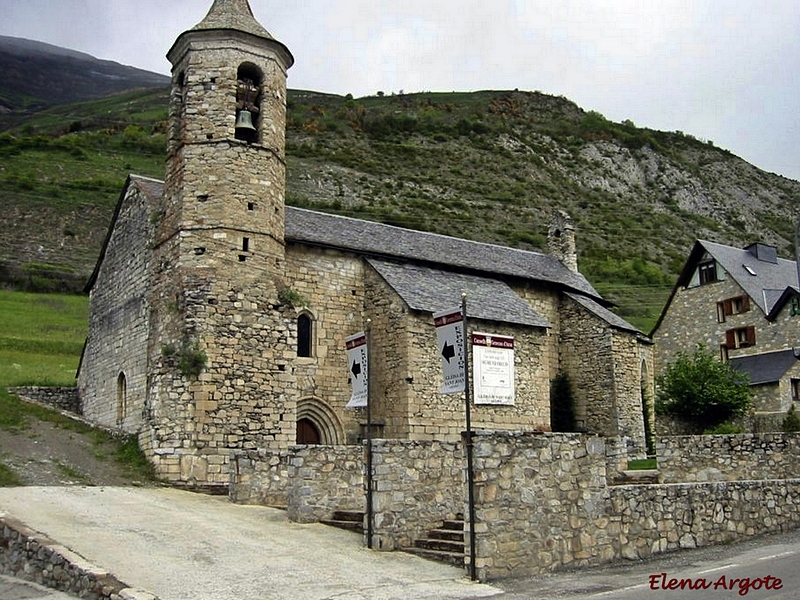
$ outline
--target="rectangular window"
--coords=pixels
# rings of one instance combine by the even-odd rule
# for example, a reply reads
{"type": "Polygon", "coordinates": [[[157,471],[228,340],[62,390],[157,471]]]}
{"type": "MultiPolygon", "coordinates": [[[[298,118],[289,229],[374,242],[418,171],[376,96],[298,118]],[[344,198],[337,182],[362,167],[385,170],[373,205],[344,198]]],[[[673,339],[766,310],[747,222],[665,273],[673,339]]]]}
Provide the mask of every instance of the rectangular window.
{"type": "Polygon", "coordinates": [[[728,316],[744,313],[750,311],[750,305],[749,296],[743,295],[721,301],[717,303],[717,310],[718,322],[725,322],[728,316]]]}
{"type": "Polygon", "coordinates": [[[756,342],[755,327],[751,326],[726,330],[726,345],[729,350],[754,346],[756,342]]]}
{"type": "Polygon", "coordinates": [[[711,283],[717,281],[716,264],[714,260],[699,264],[698,270],[700,285],[711,283]]]}
{"type": "Polygon", "coordinates": [[[791,379],[792,396],[792,400],[796,402],[800,401],[800,379],[791,379]]]}
{"type": "Polygon", "coordinates": [[[243,237],[242,242],[242,251],[246,252],[249,251],[249,243],[250,241],[248,237],[243,237]]]}

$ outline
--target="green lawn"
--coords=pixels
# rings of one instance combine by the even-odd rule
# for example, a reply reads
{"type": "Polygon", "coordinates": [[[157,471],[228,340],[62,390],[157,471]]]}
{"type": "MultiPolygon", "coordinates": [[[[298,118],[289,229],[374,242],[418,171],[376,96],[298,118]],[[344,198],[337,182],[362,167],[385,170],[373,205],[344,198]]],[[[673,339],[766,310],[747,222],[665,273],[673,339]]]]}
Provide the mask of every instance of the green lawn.
{"type": "Polygon", "coordinates": [[[88,317],[88,297],[73,295],[38,294],[0,290],[0,389],[20,385],[46,385],[71,386],[76,384],[75,377],[87,329],[88,317]]]}

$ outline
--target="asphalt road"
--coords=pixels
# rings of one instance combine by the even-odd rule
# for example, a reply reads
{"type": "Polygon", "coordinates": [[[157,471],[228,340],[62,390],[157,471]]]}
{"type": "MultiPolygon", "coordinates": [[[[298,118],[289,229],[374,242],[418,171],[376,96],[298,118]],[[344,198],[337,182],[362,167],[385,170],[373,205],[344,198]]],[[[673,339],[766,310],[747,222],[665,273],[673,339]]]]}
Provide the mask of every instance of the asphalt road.
{"type": "MultiPolygon", "coordinates": [[[[303,525],[289,522],[282,510],[231,504],[226,498],[205,496],[171,489],[77,487],[0,488],[0,512],[10,514],[114,574],[129,585],[149,591],[165,600],[454,600],[496,598],[500,600],[631,599],[745,598],[786,600],[800,598],[800,532],[754,539],[738,544],[662,555],[648,561],[619,563],[596,568],[556,573],[544,577],[478,584],[468,581],[463,570],[398,552],[382,553],[365,549],[359,535],[316,524],[303,525]]],[[[0,580],[0,600],[62,600],[67,597],[2,576],[0,580]]]]}

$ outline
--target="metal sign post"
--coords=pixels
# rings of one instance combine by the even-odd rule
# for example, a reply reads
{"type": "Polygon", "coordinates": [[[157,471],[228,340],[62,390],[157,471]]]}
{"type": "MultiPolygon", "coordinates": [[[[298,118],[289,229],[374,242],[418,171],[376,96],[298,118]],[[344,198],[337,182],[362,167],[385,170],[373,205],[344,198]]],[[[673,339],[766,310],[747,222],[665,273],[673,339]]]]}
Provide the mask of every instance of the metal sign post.
{"type": "MultiPolygon", "coordinates": [[[[367,430],[366,434],[367,440],[367,464],[366,468],[367,494],[366,500],[367,504],[367,547],[372,550],[373,544],[373,488],[372,447],[372,435],[371,404],[374,397],[373,391],[374,385],[368,371],[367,382],[367,397],[366,410],[367,430]]],[[[372,351],[371,328],[371,320],[368,318],[366,327],[367,347],[367,359],[368,369],[372,368],[372,351]]]]}
{"type": "Polygon", "coordinates": [[[462,311],[464,327],[463,345],[465,383],[464,384],[466,420],[466,438],[468,505],[468,513],[470,548],[470,577],[473,581],[477,580],[476,570],[475,513],[474,488],[473,445],[471,423],[469,361],[469,338],[467,324],[467,303],[465,292],[462,296],[462,311]]]}

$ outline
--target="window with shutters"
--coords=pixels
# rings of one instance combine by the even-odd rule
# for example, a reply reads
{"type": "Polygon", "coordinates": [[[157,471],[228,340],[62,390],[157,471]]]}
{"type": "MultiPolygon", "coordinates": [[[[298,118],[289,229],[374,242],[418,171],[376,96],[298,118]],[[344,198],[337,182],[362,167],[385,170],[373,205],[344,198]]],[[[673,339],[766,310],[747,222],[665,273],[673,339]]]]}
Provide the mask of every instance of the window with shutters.
{"type": "Polygon", "coordinates": [[[724,300],[717,303],[717,310],[718,322],[725,322],[729,316],[740,314],[750,311],[750,303],[749,296],[743,295],[724,300]]]}
{"type": "Polygon", "coordinates": [[[744,327],[726,330],[726,345],[729,350],[754,346],[756,342],[755,327],[752,326],[744,327]]]}

